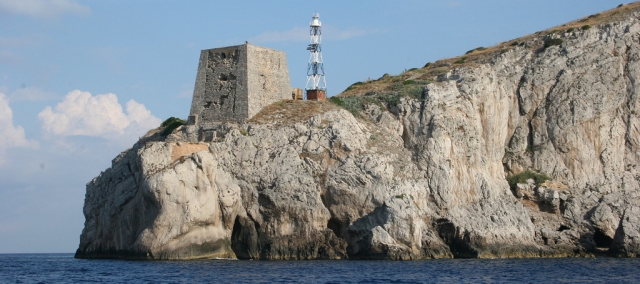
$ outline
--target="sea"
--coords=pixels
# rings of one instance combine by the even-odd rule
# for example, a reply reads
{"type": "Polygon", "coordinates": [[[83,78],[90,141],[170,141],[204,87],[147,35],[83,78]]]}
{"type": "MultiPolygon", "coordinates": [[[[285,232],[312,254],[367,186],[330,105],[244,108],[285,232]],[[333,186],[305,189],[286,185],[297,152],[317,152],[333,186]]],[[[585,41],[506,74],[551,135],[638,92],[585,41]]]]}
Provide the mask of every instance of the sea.
{"type": "Polygon", "coordinates": [[[221,259],[215,260],[181,261],[147,261],[74,259],[72,254],[0,254],[0,283],[640,283],[640,259],[602,258],[522,259],[452,259],[405,261],[336,260],[330,261],[260,261],[221,259]]]}

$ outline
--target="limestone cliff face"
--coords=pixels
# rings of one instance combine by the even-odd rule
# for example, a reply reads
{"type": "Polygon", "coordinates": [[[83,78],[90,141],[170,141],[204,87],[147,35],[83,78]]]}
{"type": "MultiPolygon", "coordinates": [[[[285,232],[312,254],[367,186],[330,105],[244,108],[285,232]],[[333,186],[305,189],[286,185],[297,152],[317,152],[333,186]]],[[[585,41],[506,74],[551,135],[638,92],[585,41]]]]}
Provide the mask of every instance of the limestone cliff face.
{"type": "Polygon", "coordinates": [[[627,20],[549,36],[563,38],[563,44],[537,49],[518,47],[495,56],[485,63],[455,68],[439,77],[439,81],[423,86],[422,99],[400,98],[396,104],[368,105],[359,117],[328,103],[285,102],[298,107],[321,107],[322,111],[294,121],[274,118],[243,124],[221,125],[213,142],[198,142],[198,130],[186,125],[163,140],[148,136],[113,160],[113,166],[88,183],[84,211],[86,221],[76,257],[103,257],[157,259],[182,259],[228,257],[260,259],[409,259],[460,257],[533,257],[582,256],[603,253],[634,257],[640,254],[639,227],[640,190],[638,164],[640,157],[640,15],[636,14],[627,20]],[[542,184],[524,183],[511,190],[505,178],[528,169],[548,174],[553,180],[542,184]]]}

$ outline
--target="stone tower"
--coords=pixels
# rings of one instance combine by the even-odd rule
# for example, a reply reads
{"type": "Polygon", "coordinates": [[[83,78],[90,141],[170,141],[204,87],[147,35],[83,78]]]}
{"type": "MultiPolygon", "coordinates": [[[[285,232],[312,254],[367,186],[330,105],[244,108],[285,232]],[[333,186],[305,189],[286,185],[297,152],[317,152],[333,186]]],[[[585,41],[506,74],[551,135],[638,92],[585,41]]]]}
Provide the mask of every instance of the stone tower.
{"type": "Polygon", "coordinates": [[[242,123],[254,116],[264,107],[275,102],[291,98],[292,88],[291,88],[286,56],[284,52],[248,44],[203,50],[201,52],[188,124],[203,126],[210,124],[224,122],[237,122],[242,123]]]}

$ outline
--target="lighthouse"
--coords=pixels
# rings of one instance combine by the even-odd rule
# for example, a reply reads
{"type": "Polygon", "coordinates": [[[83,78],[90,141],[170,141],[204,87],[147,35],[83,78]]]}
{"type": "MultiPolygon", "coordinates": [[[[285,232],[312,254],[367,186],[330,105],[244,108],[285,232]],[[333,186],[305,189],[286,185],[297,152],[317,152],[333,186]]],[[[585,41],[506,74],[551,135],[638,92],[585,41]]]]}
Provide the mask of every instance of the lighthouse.
{"type": "Polygon", "coordinates": [[[326,100],[326,84],[321,49],[321,23],[318,13],[314,13],[310,26],[310,42],[307,48],[310,52],[310,55],[307,72],[307,80],[305,90],[305,95],[308,100],[326,100]]]}

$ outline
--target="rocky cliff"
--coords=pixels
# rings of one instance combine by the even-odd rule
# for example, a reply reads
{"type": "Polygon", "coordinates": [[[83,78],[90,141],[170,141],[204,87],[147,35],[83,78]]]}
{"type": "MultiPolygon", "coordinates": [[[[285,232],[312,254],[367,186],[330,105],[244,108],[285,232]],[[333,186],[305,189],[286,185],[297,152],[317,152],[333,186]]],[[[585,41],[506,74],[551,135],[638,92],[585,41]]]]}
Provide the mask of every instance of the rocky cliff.
{"type": "Polygon", "coordinates": [[[350,112],[328,102],[283,102],[272,105],[245,124],[221,124],[206,142],[194,126],[182,126],[166,137],[154,131],[114,159],[111,167],[87,184],[84,211],[86,220],[76,257],[89,258],[184,259],[226,257],[246,259],[410,259],[464,257],[549,257],[607,255],[634,257],[640,255],[640,151],[640,13],[632,10],[612,21],[587,27],[547,31],[487,50],[474,61],[441,62],[412,72],[434,76],[418,88],[416,96],[371,91],[348,102],[357,102],[360,110],[350,112]],[[525,174],[552,179],[526,179],[525,174]]]}

